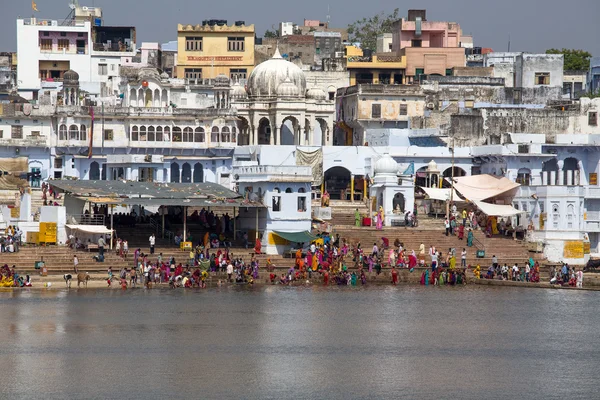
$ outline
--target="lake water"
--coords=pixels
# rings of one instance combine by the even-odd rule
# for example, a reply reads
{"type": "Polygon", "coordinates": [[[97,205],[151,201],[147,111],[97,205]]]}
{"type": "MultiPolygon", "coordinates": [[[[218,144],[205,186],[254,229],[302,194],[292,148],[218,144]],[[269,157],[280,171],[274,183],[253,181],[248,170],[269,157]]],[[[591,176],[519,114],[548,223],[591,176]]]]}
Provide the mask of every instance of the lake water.
{"type": "Polygon", "coordinates": [[[599,399],[597,378],[600,373],[600,292],[567,291],[469,286],[457,288],[410,287],[328,288],[294,288],[269,286],[252,288],[230,287],[199,290],[127,290],[14,291],[0,292],[0,368],[1,374],[0,399],[118,399],[129,398],[160,399],[230,399],[360,399],[391,398],[424,399],[599,399]]]}

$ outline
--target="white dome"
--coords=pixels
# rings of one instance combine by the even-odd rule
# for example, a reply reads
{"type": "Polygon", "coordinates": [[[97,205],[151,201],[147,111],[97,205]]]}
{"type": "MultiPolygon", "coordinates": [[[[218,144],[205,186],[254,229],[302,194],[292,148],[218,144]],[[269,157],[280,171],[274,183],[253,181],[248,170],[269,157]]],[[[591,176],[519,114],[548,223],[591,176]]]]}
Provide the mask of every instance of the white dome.
{"type": "Polygon", "coordinates": [[[299,97],[300,93],[298,87],[293,83],[292,82],[289,77],[285,77],[287,78],[278,86],[277,91],[277,96],[280,97],[299,97]]]}
{"type": "Polygon", "coordinates": [[[388,154],[383,155],[375,164],[374,171],[376,175],[386,174],[391,175],[396,175],[398,172],[398,163],[388,154]]]}
{"type": "Polygon", "coordinates": [[[314,87],[306,91],[306,98],[308,99],[312,99],[320,101],[326,100],[328,99],[328,95],[321,89],[317,87],[314,87]]]}
{"type": "Polygon", "coordinates": [[[303,95],[306,91],[306,79],[302,70],[294,64],[282,58],[277,48],[273,58],[259,64],[251,73],[248,80],[248,92],[251,97],[273,97],[277,95],[277,91],[280,86],[288,77],[292,84],[296,86],[298,93],[303,95]]]}
{"type": "Polygon", "coordinates": [[[247,99],[247,93],[244,87],[238,82],[237,82],[232,86],[231,97],[234,99],[247,99]]]}
{"type": "Polygon", "coordinates": [[[436,162],[433,160],[431,160],[428,164],[427,171],[432,172],[438,172],[438,170],[436,162]]]}

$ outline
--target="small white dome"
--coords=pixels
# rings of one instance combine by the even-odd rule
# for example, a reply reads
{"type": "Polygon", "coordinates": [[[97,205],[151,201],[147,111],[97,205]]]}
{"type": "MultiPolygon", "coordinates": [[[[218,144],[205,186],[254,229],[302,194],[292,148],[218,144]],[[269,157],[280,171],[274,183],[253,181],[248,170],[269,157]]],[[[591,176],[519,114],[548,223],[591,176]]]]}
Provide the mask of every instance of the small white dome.
{"type": "Polygon", "coordinates": [[[214,86],[229,86],[230,84],[230,80],[227,76],[223,74],[218,74],[214,79],[214,86]]]}
{"type": "Polygon", "coordinates": [[[274,54],[273,58],[263,62],[254,68],[248,79],[248,93],[250,97],[275,97],[279,87],[288,77],[292,84],[296,86],[298,91],[298,95],[304,95],[306,91],[306,79],[304,73],[299,67],[283,58],[277,49],[274,54]]]}
{"type": "Polygon", "coordinates": [[[314,87],[306,91],[306,98],[308,99],[312,99],[320,101],[323,101],[328,99],[328,95],[321,89],[317,87],[314,87]]]}
{"type": "Polygon", "coordinates": [[[374,171],[376,175],[386,174],[387,175],[396,175],[398,172],[398,163],[388,154],[384,154],[375,164],[374,171]]]}
{"type": "Polygon", "coordinates": [[[436,162],[433,160],[431,160],[428,164],[427,171],[430,172],[439,172],[436,162]]]}
{"type": "Polygon", "coordinates": [[[232,86],[231,97],[234,99],[247,99],[247,93],[245,88],[238,82],[237,82],[232,86]]]}
{"type": "Polygon", "coordinates": [[[280,97],[299,97],[299,90],[297,86],[293,83],[292,82],[289,77],[285,77],[287,78],[278,86],[277,91],[277,96],[280,97]]]}

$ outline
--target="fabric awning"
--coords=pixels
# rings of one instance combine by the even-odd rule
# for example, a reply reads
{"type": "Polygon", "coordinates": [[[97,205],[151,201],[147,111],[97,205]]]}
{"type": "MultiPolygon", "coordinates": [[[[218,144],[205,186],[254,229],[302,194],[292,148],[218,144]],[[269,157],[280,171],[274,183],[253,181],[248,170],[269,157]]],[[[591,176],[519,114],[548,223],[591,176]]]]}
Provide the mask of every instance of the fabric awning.
{"type": "Polygon", "coordinates": [[[513,217],[524,212],[516,209],[510,205],[500,205],[487,203],[480,201],[473,201],[474,204],[484,213],[489,216],[502,217],[513,217]]]}
{"type": "Polygon", "coordinates": [[[290,242],[295,243],[301,243],[312,242],[318,238],[307,231],[295,232],[288,232],[274,231],[274,233],[290,242]]]}
{"type": "Polygon", "coordinates": [[[499,196],[512,198],[520,186],[520,184],[511,181],[504,177],[499,178],[488,174],[474,175],[454,178],[454,189],[462,195],[462,197],[470,201],[481,201],[499,196]]]}
{"type": "MultiPolygon", "coordinates": [[[[427,195],[431,200],[436,200],[445,201],[450,200],[451,196],[451,189],[445,188],[434,188],[420,187],[427,195]]],[[[453,194],[453,199],[456,201],[463,201],[462,199],[455,190],[453,194]]]]}
{"type": "Polygon", "coordinates": [[[111,230],[101,225],[86,225],[70,224],[65,225],[70,229],[72,230],[76,230],[88,233],[97,234],[107,234],[111,233],[111,230]]]}

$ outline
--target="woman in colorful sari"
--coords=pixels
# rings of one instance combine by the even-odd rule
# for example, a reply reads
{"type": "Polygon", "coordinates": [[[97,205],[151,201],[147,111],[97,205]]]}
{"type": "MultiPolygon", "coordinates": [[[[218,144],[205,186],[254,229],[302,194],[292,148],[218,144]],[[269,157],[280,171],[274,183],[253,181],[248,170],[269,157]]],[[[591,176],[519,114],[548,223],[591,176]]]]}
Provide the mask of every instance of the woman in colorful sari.
{"type": "Polygon", "coordinates": [[[388,263],[390,267],[395,266],[396,264],[396,256],[395,251],[394,249],[390,249],[389,252],[388,263]]]}
{"type": "Polygon", "coordinates": [[[473,245],[473,241],[474,237],[473,233],[471,229],[469,229],[467,237],[467,245],[468,247],[472,247],[473,245]]]}
{"type": "Polygon", "coordinates": [[[463,224],[460,224],[458,228],[458,238],[459,240],[463,240],[464,238],[464,230],[465,228],[463,224]]]}
{"type": "Polygon", "coordinates": [[[261,254],[261,251],[262,245],[259,238],[257,238],[255,242],[255,245],[254,250],[255,254],[261,254]]]}
{"type": "Polygon", "coordinates": [[[382,206],[381,205],[377,214],[377,220],[376,227],[378,230],[382,230],[383,226],[383,223],[384,211],[382,206]]]}
{"type": "Polygon", "coordinates": [[[414,254],[414,250],[413,252],[409,257],[409,261],[408,266],[411,272],[413,271],[417,264],[417,259],[415,255],[414,254]]]}
{"type": "Polygon", "coordinates": [[[209,232],[206,232],[203,238],[203,244],[205,249],[211,248],[210,247],[210,239],[209,232]]]}

